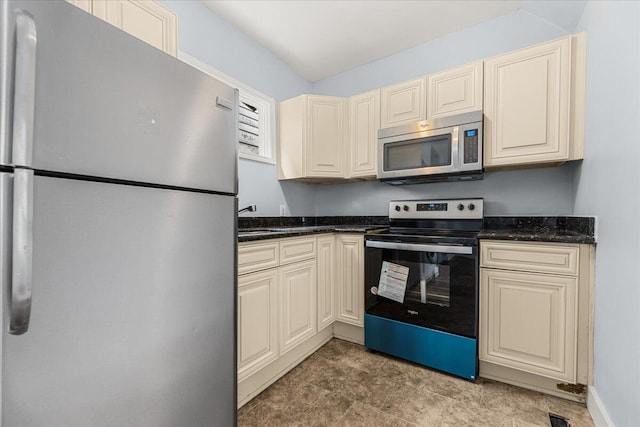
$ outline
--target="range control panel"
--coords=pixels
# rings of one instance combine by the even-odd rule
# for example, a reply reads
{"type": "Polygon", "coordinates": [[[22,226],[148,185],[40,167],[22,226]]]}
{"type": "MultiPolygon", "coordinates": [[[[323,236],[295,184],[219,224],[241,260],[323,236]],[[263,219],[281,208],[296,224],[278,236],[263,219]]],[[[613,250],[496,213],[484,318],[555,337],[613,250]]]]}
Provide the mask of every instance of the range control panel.
{"type": "Polygon", "coordinates": [[[450,199],[428,200],[395,200],[390,202],[389,209],[389,218],[400,219],[483,219],[483,198],[470,198],[468,199],[450,199]]]}

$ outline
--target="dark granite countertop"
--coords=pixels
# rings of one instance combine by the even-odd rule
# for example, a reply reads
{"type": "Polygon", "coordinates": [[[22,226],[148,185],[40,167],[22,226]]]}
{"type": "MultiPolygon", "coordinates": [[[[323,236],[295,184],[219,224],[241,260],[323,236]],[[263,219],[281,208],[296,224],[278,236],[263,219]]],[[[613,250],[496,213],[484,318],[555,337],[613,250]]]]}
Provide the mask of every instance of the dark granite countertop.
{"type": "Polygon", "coordinates": [[[335,232],[344,233],[367,233],[385,231],[388,226],[388,218],[384,216],[346,216],[342,217],[242,217],[238,219],[238,242],[254,241],[335,232]]]}
{"type": "Polygon", "coordinates": [[[554,217],[538,216],[534,217],[516,216],[507,216],[493,217],[489,216],[484,218],[484,229],[478,235],[478,239],[489,239],[523,241],[536,241],[551,242],[595,244],[595,217],[554,217]]]}
{"type": "MultiPolygon", "coordinates": [[[[385,231],[388,226],[388,218],[383,216],[346,216],[344,217],[249,217],[239,218],[238,222],[239,226],[238,237],[238,242],[255,241],[335,232],[346,233],[372,233],[385,231]]],[[[511,240],[518,241],[533,241],[595,244],[595,218],[591,217],[503,216],[486,216],[484,220],[484,229],[478,235],[479,239],[511,240]]]]}

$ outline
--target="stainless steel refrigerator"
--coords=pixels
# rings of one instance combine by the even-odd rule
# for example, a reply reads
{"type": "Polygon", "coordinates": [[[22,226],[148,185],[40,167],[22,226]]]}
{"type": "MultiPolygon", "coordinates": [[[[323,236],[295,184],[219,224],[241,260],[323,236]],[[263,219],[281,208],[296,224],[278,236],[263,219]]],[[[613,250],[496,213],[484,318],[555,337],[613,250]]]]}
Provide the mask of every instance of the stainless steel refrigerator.
{"type": "Polygon", "coordinates": [[[0,1],[0,65],[1,69],[0,116],[0,270],[2,290],[2,425],[11,426],[226,426],[236,423],[235,269],[236,265],[236,137],[237,91],[63,1],[0,1]]]}

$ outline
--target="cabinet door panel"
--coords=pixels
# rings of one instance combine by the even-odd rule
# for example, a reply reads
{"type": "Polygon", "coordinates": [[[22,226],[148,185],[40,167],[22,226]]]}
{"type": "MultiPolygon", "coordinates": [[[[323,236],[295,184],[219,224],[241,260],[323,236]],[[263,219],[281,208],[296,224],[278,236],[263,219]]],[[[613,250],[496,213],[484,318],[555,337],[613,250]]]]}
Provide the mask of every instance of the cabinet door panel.
{"type": "Polygon", "coordinates": [[[302,342],[316,333],[316,260],[310,260],[284,266],[279,269],[279,283],[280,289],[279,293],[280,327],[281,336],[280,343],[281,354],[286,353],[302,342]]]}
{"type": "Polygon", "coordinates": [[[482,268],[481,273],[480,336],[480,360],[563,381],[575,383],[576,379],[577,311],[577,278],[495,270],[482,268]]]}
{"type": "Polygon", "coordinates": [[[421,77],[413,80],[386,87],[381,89],[381,127],[383,128],[411,123],[426,119],[426,77],[421,77]]]}
{"type": "Polygon", "coordinates": [[[561,40],[552,42],[493,58],[485,61],[485,166],[536,163],[567,160],[569,155],[569,120],[571,69],[571,46],[569,37],[561,40]]]}
{"type": "Polygon", "coordinates": [[[377,172],[376,151],[377,153],[377,131],[380,127],[380,89],[354,96],[349,98],[350,138],[351,151],[350,160],[350,177],[375,177],[377,172]]]}
{"type": "Polygon", "coordinates": [[[306,176],[311,177],[345,177],[346,158],[345,107],[346,99],[337,97],[308,96],[308,132],[306,148],[306,163],[307,167],[306,176]]]}
{"type": "Polygon", "coordinates": [[[337,252],[338,316],[337,320],[359,326],[364,326],[364,284],[363,265],[364,243],[363,236],[346,234],[337,236],[337,252]]]}
{"type": "Polygon", "coordinates": [[[265,366],[278,357],[277,340],[277,269],[272,269],[266,271],[238,277],[238,381],[243,379],[265,366]]]}
{"type": "Polygon", "coordinates": [[[465,65],[427,76],[427,119],[431,119],[450,115],[482,110],[483,106],[482,100],[483,86],[483,65],[482,60],[474,63],[465,65]]]}
{"type": "Polygon", "coordinates": [[[94,0],[94,4],[104,2],[104,9],[106,13],[106,21],[128,33],[174,56],[177,52],[177,29],[176,16],[169,10],[154,1],[108,0],[94,0]]]}
{"type": "Polygon", "coordinates": [[[317,241],[318,250],[317,263],[318,274],[317,291],[317,317],[318,331],[332,324],[336,317],[335,302],[335,286],[336,270],[335,266],[336,248],[335,236],[334,235],[319,237],[317,241]]]}
{"type": "Polygon", "coordinates": [[[92,13],[92,0],[66,0],[67,2],[72,4],[79,8],[84,10],[89,13],[92,13]]]}

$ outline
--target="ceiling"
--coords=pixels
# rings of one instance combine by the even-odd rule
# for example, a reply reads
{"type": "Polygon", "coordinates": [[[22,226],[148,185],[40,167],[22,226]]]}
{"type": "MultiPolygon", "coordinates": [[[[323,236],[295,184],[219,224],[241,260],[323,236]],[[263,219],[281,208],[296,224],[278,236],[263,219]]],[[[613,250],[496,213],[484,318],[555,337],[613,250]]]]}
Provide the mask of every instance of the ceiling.
{"type": "Polygon", "coordinates": [[[478,24],[520,9],[524,9],[570,32],[574,29],[586,4],[586,0],[413,0],[255,0],[233,1],[204,0],[205,4],[216,14],[229,22],[272,52],[306,80],[316,82],[325,78],[478,24]]]}

